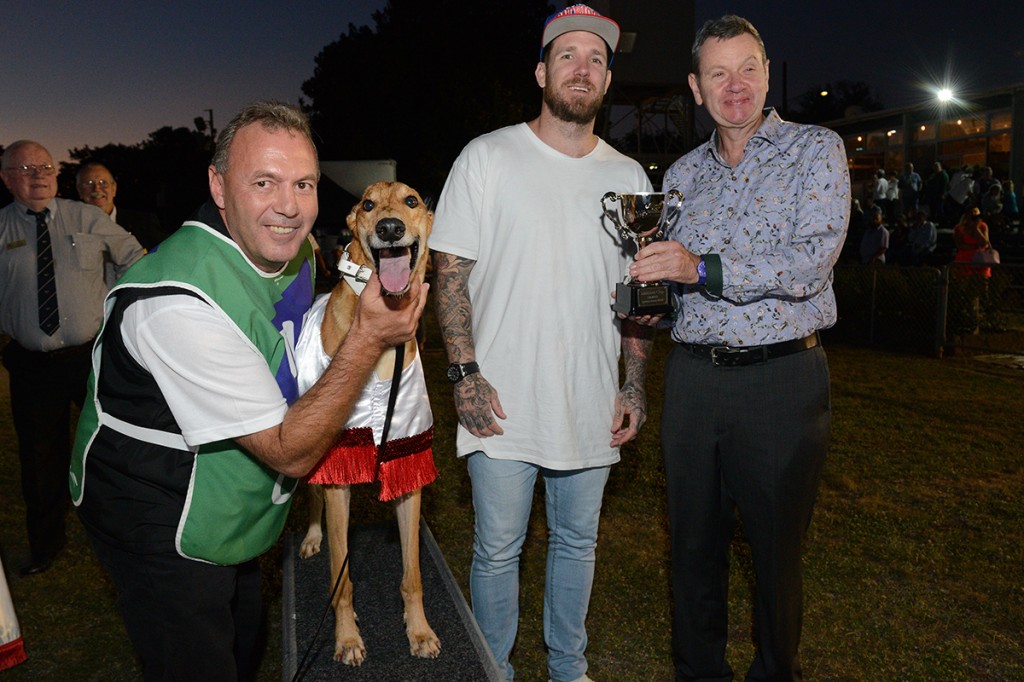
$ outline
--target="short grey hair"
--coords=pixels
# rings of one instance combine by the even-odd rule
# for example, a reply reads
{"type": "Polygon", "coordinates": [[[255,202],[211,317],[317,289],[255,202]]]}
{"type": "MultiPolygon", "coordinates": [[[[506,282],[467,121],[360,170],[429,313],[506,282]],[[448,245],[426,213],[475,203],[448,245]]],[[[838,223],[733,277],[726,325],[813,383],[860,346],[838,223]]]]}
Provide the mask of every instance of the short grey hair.
{"type": "Polygon", "coordinates": [[[736,15],[725,15],[718,19],[708,20],[696,34],[691,53],[691,57],[693,73],[700,75],[700,50],[709,39],[725,40],[740,36],[744,34],[751,35],[756,41],[761,51],[762,65],[768,61],[764,44],[758,31],[749,21],[736,15]]]}
{"type": "Polygon", "coordinates": [[[88,170],[92,168],[96,168],[106,170],[116,185],[116,179],[113,175],[112,171],[103,163],[96,161],[88,161],[81,164],[76,172],[76,184],[80,183],[83,174],[88,170]]]}
{"type": "Polygon", "coordinates": [[[243,127],[256,123],[271,131],[284,130],[300,134],[308,141],[314,152],[314,158],[318,160],[316,146],[313,141],[312,132],[307,116],[296,106],[278,101],[258,101],[248,105],[225,126],[218,135],[212,163],[218,174],[224,174],[228,168],[228,153],[236,133],[243,127]]]}
{"type": "Polygon", "coordinates": [[[33,140],[22,139],[13,142],[10,146],[6,147],[2,155],[0,155],[0,168],[7,169],[7,164],[16,151],[23,147],[32,146],[37,147],[45,151],[49,155],[49,151],[41,144],[33,140]]]}

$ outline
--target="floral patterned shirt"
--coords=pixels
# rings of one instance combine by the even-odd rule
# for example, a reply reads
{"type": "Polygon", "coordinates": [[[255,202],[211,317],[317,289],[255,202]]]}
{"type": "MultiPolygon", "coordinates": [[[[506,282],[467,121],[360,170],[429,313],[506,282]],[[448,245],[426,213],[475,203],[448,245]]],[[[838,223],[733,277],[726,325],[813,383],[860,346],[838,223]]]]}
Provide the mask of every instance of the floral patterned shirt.
{"type": "Polygon", "coordinates": [[[836,306],[831,273],[845,238],[851,204],[850,181],[844,145],[837,133],[821,127],[784,122],[773,109],[768,109],[762,125],[746,144],[743,158],[734,168],[727,165],[717,151],[717,132],[705,143],[679,159],[666,172],[662,191],[677,190],[683,194],[683,210],[667,231],[667,237],[678,241],[692,253],[704,255],[707,268],[707,285],[675,285],[677,313],[672,334],[676,341],[709,345],[752,346],[802,338],[836,323],[836,306]]]}

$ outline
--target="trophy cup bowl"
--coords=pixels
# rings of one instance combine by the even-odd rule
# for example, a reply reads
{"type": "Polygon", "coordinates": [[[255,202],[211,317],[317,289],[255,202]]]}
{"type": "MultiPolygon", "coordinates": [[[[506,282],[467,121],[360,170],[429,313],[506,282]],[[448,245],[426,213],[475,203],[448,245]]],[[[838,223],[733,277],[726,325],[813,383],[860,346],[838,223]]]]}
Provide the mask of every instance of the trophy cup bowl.
{"type": "MultiPolygon", "coordinates": [[[[678,190],[671,190],[667,193],[648,192],[626,193],[607,192],[601,199],[602,206],[624,239],[633,242],[637,251],[663,236],[664,230],[681,212],[682,196],[678,190]],[[609,209],[609,203],[618,204],[609,209]]],[[[657,282],[641,282],[626,276],[624,281],[616,284],[616,300],[613,306],[614,310],[628,316],[660,315],[673,311],[670,289],[666,284],[657,282]]]]}

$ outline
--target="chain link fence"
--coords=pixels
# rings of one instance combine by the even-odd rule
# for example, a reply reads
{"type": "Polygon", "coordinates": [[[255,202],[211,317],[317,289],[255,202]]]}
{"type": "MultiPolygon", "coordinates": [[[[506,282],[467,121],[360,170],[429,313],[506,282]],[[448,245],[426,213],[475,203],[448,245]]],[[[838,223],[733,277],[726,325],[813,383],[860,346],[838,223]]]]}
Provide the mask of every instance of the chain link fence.
{"type": "Polygon", "coordinates": [[[955,263],[937,267],[886,266],[876,267],[842,264],[836,266],[834,285],[840,318],[826,336],[848,343],[863,344],[940,356],[960,349],[1024,355],[1024,265],[1014,264],[983,266],[955,263]]]}

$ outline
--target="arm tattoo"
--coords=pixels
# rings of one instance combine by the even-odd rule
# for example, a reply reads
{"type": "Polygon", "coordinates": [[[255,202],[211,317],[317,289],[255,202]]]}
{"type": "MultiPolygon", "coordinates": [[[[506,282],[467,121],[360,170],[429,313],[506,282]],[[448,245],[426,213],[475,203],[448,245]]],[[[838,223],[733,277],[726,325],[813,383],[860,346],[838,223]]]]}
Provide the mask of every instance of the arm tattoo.
{"type": "Polygon", "coordinates": [[[463,425],[472,430],[479,431],[488,428],[494,421],[494,416],[490,402],[492,395],[492,386],[478,373],[467,377],[454,386],[454,399],[457,412],[463,425]]]}
{"type": "Polygon", "coordinates": [[[622,321],[622,349],[625,374],[625,380],[620,390],[623,406],[631,411],[641,424],[646,420],[647,411],[646,390],[646,370],[653,342],[654,328],[636,323],[628,319],[622,321]]]}
{"type": "MultiPolygon", "coordinates": [[[[475,359],[472,325],[472,306],[468,291],[468,279],[476,261],[441,252],[434,252],[433,260],[436,282],[437,317],[450,362],[465,363],[475,359]]],[[[456,408],[461,424],[475,433],[487,430],[496,419],[490,403],[495,389],[478,373],[467,377],[455,385],[453,393],[456,408]]]]}
{"type": "Polygon", "coordinates": [[[436,296],[437,319],[444,339],[448,356],[450,362],[466,363],[475,359],[472,328],[472,306],[468,291],[468,279],[476,261],[441,252],[434,252],[433,259],[437,289],[436,296]]]}

